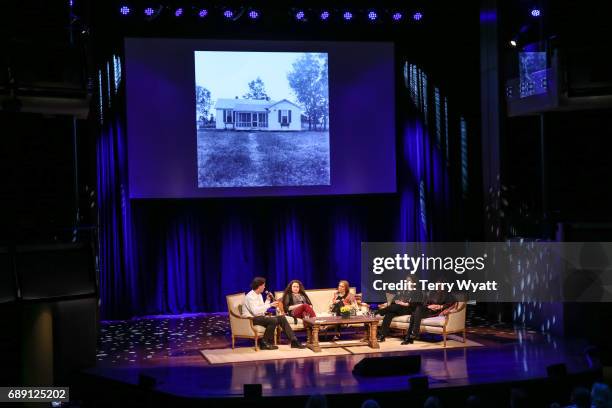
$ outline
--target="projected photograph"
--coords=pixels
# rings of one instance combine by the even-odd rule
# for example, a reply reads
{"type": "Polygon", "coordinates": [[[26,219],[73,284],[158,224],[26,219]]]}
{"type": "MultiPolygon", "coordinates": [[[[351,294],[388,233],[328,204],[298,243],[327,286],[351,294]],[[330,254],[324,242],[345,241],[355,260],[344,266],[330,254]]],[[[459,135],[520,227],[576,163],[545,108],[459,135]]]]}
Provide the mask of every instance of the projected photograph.
{"type": "Polygon", "coordinates": [[[546,52],[519,52],[519,59],[520,87],[520,97],[523,98],[534,95],[547,93],[547,67],[546,52]]]}
{"type": "Polygon", "coordinates": [[[198,182],[198,188],[330,185],[330,171],[328,53],[208,51],[195,51],[195,97],[196,111],[198,182]]]}

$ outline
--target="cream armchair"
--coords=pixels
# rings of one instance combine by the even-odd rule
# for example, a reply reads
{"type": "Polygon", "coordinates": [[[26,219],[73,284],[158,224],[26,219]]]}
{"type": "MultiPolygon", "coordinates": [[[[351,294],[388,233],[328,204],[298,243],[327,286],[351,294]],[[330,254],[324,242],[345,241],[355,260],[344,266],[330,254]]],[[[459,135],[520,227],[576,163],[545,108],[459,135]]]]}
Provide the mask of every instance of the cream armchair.
{"type": "MultiPolygon", "coordinates": [[[[259,338],[263,337],[265,330],[264,326],[254,325],[252,317],[242,317],[242,309],[245,297],[245,293],[237,293],[239,294],[227,295],[226,297],[228,308],[230,323],[232,343],[232,349],[235,349],[235,338],[243,338],[254,339],[255,343],[255,351],[259,350],[258,342],[259,338]]],[[[276,343],[276,335],[275,337],[275,345],[276,343]]]]}
{"type": "MultiPolygon", "coordinates": [[[[466,315],[466,302],[459,302],[452,307],[447,315],[427,318],[421,321],[420,331],[428,333],[439,334],[443,336],[444,347],[446,347],[447,337],[448,334],[459,333],[463,333],[463,342],[466,343],[466,331],[465,327],[466,315]]],[[[391,323],[390,328],[402,330],[404,334],[407,333],[410,321],[410,315],[405,315],[394,318],[391,323]]]]}

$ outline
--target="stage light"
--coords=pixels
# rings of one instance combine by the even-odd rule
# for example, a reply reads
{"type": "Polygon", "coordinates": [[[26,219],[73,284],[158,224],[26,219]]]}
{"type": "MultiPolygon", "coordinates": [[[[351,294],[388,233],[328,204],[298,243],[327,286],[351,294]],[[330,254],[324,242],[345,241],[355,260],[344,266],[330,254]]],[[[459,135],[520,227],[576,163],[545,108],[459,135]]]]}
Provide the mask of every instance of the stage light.
{"type": "Polygon", "coordinates": [[[423,14],[420,12],[415,12],[413,15],[413,20],[415,21],[419,21],[423,18],[423,14]]]}
{"type": "Polygon", "coordinates": [[[207,16],[208,14],[208,10],[206,9],[200,9],[198,13],[198,16],[201,18],[203,18],[207,16]]]}
{"type": "Polygon", "coordinates": [[[327,11],[322,11],[320,15],[320,19],[324,21],[328,20],[330,16],[330,13],[327,11]]]}
{"type": "Polygon", "coordinates": [[[145,7],[144,13],[146,16],[151,17],[155,12],[154,8],[148,7],[146,9],[145,7]]]}
{"type": "Polygon", "coordinates": [[[180,7],[176,9],[174,14],[176,18],[177,17],[181,17],[182,16],[184,11],[182,7],[180,7]]]}
{"type": "Polygon", "coordinates": [[[393,21],[399,21],[403,18],[403,14],[400,12],[394,12],[392,16],[393,21]]]}
{"type": "Polygon", "coordinates": [[[368,19],[371,21],[376,21],[378,19],[378,15],[376,11],[369,11],[368,14],[368,19]]]}
{"type": "Polygon", "coordinates": [[[295,19],[299,21],[304,21],[305,19],[305,15],[304,11],[300,10],[295,13],[295,19]]]}
{"type": "Polygon", "coordinates": [[[254,20],[259,18],[260,14],[259,12],[255,10],[251,10],[248,14],[249,18],[254,20]]]}
{"type": "Polygon", "coordinates": [[[228,9],[224,11],[223,16],[228,19],[231,19],[234,15],[233,11],[232,11],[228,9]]]}
{"type": "Polygon", "coordinates": [[[120,13],[125,16],[125,15],[129,15],[131,10],[130,9],[128,6],[122,6],[120,9],[120,13]]]}
{"type": "Polygon", "coordinates": [[[345,11],[347,12],[344,12],[343,16],[344,20],[349,21],[353,18],[353,14],[349,11],[345,11]]]}
{"type": "Polygon", "coordinates": [[[536,18],[541,16],[541,10],[538,8],[533,8],[532,10],[531,8],[530,14],[531,16],[536,18]]]}
{"type": "Polygon", "coordinates": [[[509,42],[512,47],[516,47],[517,45],[517,41],[513,39],[514,40],[510,40],[510,42],[509,42]]]}

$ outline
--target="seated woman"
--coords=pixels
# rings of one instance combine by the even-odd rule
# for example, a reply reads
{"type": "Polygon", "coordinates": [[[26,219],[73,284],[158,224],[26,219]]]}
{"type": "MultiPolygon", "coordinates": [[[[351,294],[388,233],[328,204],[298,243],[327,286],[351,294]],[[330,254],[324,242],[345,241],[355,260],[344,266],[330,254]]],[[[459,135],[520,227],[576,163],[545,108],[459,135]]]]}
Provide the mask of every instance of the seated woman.
{"type": "MultiPolygon", "coordinates": [[[[332,314],[339,316],[341,312],[341,307],[345,305],[352,305],[356,307],[356,302],[355,295],[350,292],[350,286],[348,280],[341,280],[338,285],[337,291],[334,292],[329,309],[332,314]]],[[[338,334],[334,336],[333,340],[338,340],[340,333],[340,325],[337,325],[336,328],[338,334]]]]}
{"type": "Polygon", "coordinates": [[[347,305],[352,305],[356,304],[356,302],[354,294],[350,293],[350,288],[348,280],[341,280],[338,285],[337,291],[334,292],[329,309],[331,313],[336,315],[340,315],[340,310],[342,306],[347,305]]]}
{"type": "Polygon", "coordinates": [[[283,308],[286,314],[293,317],[294,319],[308,317],[316,317],[316,314],[312,306],[312,303],[305,291],[302,282],[298,280],[292,280],[285,289],[282,298],[283,308]]]}

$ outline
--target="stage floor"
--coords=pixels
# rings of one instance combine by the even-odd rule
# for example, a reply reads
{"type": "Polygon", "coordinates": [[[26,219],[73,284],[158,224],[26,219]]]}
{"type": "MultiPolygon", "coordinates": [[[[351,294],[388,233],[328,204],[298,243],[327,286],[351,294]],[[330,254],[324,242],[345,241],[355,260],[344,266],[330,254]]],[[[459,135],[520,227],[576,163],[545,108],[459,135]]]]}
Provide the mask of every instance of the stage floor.
{"type": "MultiPolygon", "coordinates": [[[[231,347],[227,314],[198,314],[192,315],[150,317],[126,321],[103,322],[101,326],[96,367],[86,370],[88,374],[137,385],[139,374],[145,374],[157,380],[157,390],[170,394],[194,398],[243,396],[243,384],[262,383],[264,396],[310,395],[316,392],[324,394],[385,392],[408,390],[408,376],[369,378],[353,376],[353,366],[365,357],[380,355],[376,353],[238,363],[222,365],[211,365],[201,356],[200,349],[231,347]]],[[[421,375],[428,375],[430,388],[446,387],[526,380],[546,377],[546,366],[565,362],[569,373],[583,372],[591,368],[590,361],[584,354],[586,344],[527,331],[476,322],[473,316],[467,338],[485,345],[481,347],[419,351],[422,361],[421,375]]],[[[238,341],[236,346],[252,346],[252,341],[238,341]]],[[[409,352],[384,353],[385,356],[415,354],[409,352]]],[[[431,340],[439,341],[434,335],[431,340]]]]}

